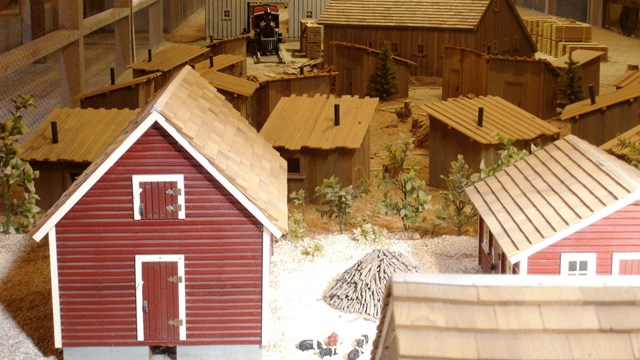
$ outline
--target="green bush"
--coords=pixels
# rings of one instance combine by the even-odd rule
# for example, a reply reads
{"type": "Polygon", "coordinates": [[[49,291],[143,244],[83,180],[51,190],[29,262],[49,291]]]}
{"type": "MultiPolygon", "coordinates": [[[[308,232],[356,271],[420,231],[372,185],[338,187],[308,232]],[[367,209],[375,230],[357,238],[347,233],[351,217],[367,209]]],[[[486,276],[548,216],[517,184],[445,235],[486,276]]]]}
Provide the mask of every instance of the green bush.
{"type": "Polygon", "coordinates": [[[388,237],[388,232],[385,228],[375,225],[369,224],[365,224],[353,230],[353,236],[356,241],[373,241],[375,242],[380,241],[388,237]]]}
{"type": "Polygon", "coordinates": [[[301,253],[302,255],[307,256],[315,257],[320,256],[324,253],[325,248],[323,244],[317,241],[313,241],[315,242],[306,242],[303,246],[301,253]]]}
{"type": "Polygon", "coordinates": [[[288,227],[289,230],[286,237],[289,241],[297,241],[304,238],[306,231],[304,208],[305,204],[305,193],[303,189],[290,193],[289,197],[293,206],[289,206],[288,227]]]}
{"type": "Polygon", "coordinates": [[[325,207],[317,209],[322,218],[329,220],[336,218],[339,224],[340,233],[342,233],[352,206],[354,201],[367,191],[366,185],[362,182],[355,187],[351,185],[345,187],[341,187],[338,177],[333,176],[328,179],[324,179],[322,184],[315,189],[316,192],[315,197],[321,198],[319,203],[325,207]]]}

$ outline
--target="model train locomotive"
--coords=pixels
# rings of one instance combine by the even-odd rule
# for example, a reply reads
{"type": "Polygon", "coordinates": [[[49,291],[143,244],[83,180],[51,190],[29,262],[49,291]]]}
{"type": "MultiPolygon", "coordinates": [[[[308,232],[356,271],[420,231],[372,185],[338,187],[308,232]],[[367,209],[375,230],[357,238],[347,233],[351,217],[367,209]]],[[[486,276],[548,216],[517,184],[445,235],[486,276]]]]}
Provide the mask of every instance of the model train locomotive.
{"type": "Polygon", "coordinates": [[[268,55],[276,55],[279,63],[284,63],[280,48],[280,44],[282,41],[282,35],[279,30],[279,15],[277,6],[262,5],[254,8],[252,16],[253,35],[253,39],[255,46],[255,63],[261,63],[261,56],[268,55]]]}

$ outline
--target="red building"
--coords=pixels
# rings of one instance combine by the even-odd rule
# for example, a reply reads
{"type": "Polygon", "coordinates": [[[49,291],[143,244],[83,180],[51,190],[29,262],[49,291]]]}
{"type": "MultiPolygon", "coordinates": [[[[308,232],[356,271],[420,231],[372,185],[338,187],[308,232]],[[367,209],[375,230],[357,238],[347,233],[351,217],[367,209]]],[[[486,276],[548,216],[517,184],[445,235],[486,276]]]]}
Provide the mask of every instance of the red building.
{"type": "Polygon", "coordinates": [[[640,171],[571,134],[539,150],[490,177],[473,185],[466,190],[479,215],[479,262],[484,272],[521,274],[582,275],[640,275],[640,171]]]}
{"type": "Polygon", "coordinates": [[[175,347],[180,359],[197,358],[252,359],[260,357],[260,347],[266,343],[265,312],[268,308],[269,264],[272,240],[287,231],[287,164],[205,79],[188,67],[183,67],[157,96],[73,184],[37,225],[31,236],[38,241],[48,236],[50,246],[55,345],[64,348],[65,358],[148,358],[151,346],[175,347]]]}

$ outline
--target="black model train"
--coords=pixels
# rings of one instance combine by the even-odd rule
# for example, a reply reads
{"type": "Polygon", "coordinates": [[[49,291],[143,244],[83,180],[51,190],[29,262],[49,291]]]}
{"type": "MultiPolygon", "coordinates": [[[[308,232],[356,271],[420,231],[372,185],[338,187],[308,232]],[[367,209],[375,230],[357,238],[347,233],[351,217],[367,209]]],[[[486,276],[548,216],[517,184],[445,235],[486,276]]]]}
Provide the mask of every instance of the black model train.
{"type": "Polygon", "coordinates": [[[284,63],[280,47],[282,40],[282,35],[279,30],[279,15],[277,6],[264,5],[256,6],[253,10],[252,18],[253,38],[255,53],[255,63],[261,63],[261,56],[270,55],[276,55],[279,63],[284,63]]]}

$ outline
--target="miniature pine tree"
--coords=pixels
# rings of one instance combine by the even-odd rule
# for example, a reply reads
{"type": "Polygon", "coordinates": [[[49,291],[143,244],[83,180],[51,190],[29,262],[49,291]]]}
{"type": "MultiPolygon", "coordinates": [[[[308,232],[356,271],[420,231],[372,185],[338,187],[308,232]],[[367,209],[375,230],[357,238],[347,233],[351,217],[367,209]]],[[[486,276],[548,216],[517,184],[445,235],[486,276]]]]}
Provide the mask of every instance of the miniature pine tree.
{"type": "Polygon", "coordinates": [[[395,65],[393,61],[393,56],[389,42],[385,42],[378,59],[374,73],[370,77],[368,88],[368,91],[371,96],[378,97],[382,99],[386,99],[399,93],[399,83],[395,65]]]}
{"type": "Polygon", "coordinates": [[[569,53],[569,61],[564,63],[568,65],[561,73],[558,82],[557,103],[558,107],[563,108],[568,105],[584,99],[584,96],[582,86],[582,73],[580,67],[578,67],[578,63],[572,59],[571,53],[569,53]]]}

